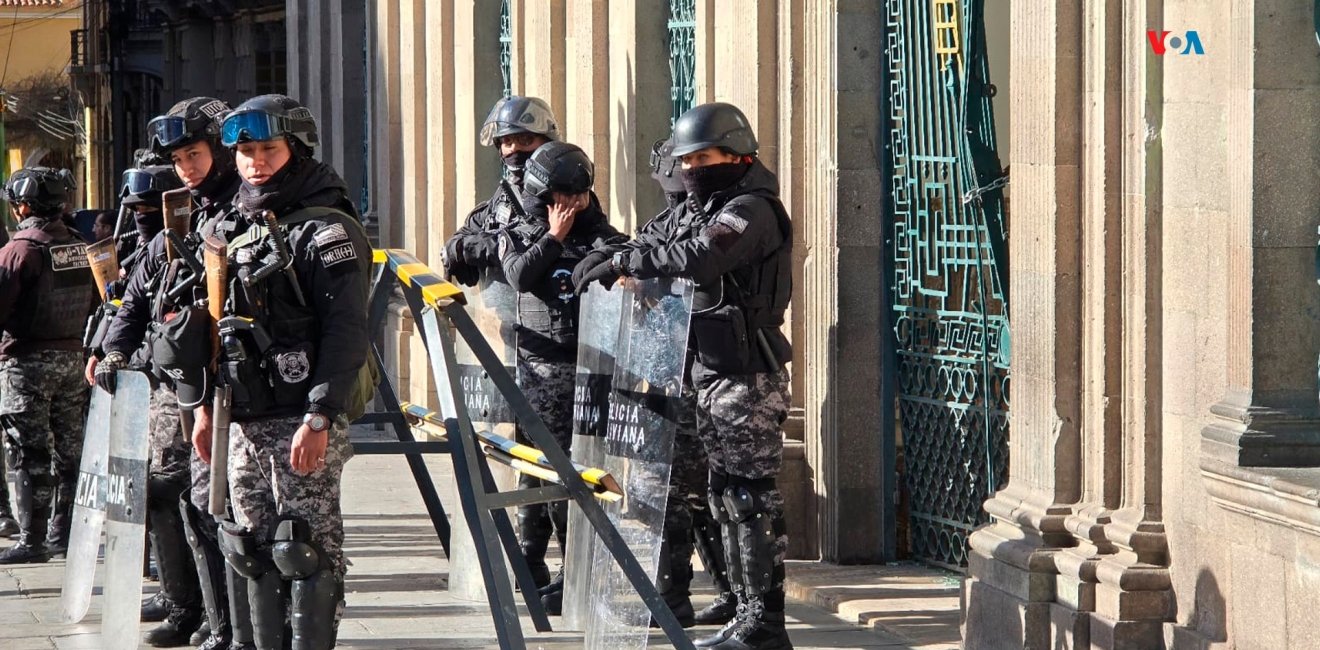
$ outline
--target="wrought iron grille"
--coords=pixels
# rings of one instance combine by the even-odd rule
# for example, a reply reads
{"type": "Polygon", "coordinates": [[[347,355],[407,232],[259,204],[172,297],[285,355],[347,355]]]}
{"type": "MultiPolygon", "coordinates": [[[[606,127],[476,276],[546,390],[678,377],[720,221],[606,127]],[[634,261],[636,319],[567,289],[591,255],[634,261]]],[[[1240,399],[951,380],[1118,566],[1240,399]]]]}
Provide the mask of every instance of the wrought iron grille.
{"type": "Polygon", "coordinates": [[[693,106],[695,95],[695,0],[670,0],[669,7],[668,31],[669,63],[671,75],[671,128],[676,119],[693,106]]]}
{"type": "Polygon", "coordinates": [[[1009,382],[1009,325],[1007,302],[1003,173],[996,153],[982,17],[983,0],[887,0],[887,47],[890,124],[888,161],[892,185],[889,202],[893,231],[891,292],[897,351],[898,404],[904,448],[904,480],[909,493],[912,554],[928,562],[952,568],[965,567],[969,532],[986,520],[981,504],[1007,479],[1009,382]]]}
{"type": "Polygon", "coordinates": [[[500,30],[499,34],[500,52],[500,67],[503,83],[503,96],[508,98],[512,93],[512,76],[511,69],[513,40],[510,10],[510,0],[502,0],[500,14],[500,30]]]}

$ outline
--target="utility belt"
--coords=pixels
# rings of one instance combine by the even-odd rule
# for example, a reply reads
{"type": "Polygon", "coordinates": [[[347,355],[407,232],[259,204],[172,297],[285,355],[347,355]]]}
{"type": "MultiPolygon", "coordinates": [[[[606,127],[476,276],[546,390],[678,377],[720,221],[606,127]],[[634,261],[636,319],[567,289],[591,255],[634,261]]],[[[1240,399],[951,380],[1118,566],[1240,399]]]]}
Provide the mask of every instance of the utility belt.
{"type": "Polygon", "coordinates": [[[278,345],[262,323],[252,318],[240,316],[227,316],[218,322],[222,352],[219,370],[221,383],[228,385],[232,392],[232,417],[237,420],[271,416],[300,414],[304,411],[311,385],[311,371],[316,361],[316,351],[312,343],[306,340],[293,346],[278,345]]]}

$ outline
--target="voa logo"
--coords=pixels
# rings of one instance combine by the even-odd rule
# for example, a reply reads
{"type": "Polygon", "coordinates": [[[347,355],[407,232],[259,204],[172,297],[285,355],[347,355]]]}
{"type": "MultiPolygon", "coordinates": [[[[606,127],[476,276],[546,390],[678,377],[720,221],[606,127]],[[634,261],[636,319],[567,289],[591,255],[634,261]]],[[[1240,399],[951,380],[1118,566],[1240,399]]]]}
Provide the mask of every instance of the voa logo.
{"type": "Polygon", "coordinates": [[[1190,29],[1181,35],[1166,31],[1148,30],[1147,35],[1152,49],[1155,55],[1162,56],[1169,52],[1174,52],[1181,55],[1204,55],[1205,51],[1198,32],[1190,29]]]}

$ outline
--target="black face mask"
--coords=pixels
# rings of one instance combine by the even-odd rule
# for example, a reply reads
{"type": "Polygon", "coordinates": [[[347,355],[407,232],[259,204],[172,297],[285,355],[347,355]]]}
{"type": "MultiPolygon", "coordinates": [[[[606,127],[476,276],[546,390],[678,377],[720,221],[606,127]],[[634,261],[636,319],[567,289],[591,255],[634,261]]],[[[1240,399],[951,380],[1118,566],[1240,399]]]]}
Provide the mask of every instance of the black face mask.
{"type": "Polygon", "coordinates": [[[143,245],[151,240],[158,233],[163,229],[163,212],[156,210],[152,210],[145,213],[134,212],[134,219],[136,228],[139,234],[139,242],[143,245]]]}
{"type": "Polygon", "coordinates": [[[521,178],[526,164],[533,152],[527,151],[515,151],[507,155],[502,156],[503,163],[508,170],[517,176],[521,178]]]}
{"type": "Polygon", "coordinates": [[[689,195],[696,197],[699,202],[704,203],[712,194],[730,187],[745,175],[751,165],[743,162],[734,162],[711,165],[682,170],[681,175],[682,181],[689,195]]]}

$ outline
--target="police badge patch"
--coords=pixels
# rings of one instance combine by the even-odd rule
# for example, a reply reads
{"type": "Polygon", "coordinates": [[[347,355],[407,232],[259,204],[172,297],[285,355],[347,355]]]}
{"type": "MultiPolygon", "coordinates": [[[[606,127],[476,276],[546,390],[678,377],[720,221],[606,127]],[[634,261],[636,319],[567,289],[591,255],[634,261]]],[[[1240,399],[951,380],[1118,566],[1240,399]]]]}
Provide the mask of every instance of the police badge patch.
{"type": "Polygon", "coordinates": [[[51,259],[52,270],[58,272],[91,267],[87,257],[85,244],[80,243],[49,247],[51,259]]]}
{"type": "Polygon", "coordinates": [[[275,358],[277,370],[282,380],[290,384],[296,384],[306,380],[310,373],[310,365],[306,351],[301,350],[277,354],[275,358]]]}
{"type": "Polygon", "coordinates": [[[325,248],[337,242],[347,241],[349,237],[343,224],[339,223],[334,223],[320,229],[314,234],[313,239],[318,248],[325,248]]]}
{"type": "Polygon", "coordinates": [[[346,242],[321,251],[320,256],[323,266],[329,268],[346,261],[355,260],[357,257],[352,242],[346,242]]]}

